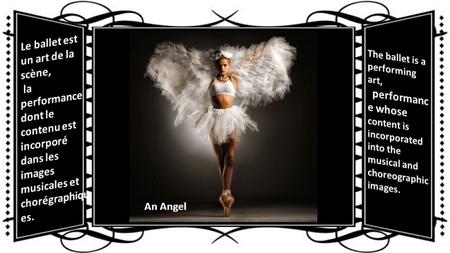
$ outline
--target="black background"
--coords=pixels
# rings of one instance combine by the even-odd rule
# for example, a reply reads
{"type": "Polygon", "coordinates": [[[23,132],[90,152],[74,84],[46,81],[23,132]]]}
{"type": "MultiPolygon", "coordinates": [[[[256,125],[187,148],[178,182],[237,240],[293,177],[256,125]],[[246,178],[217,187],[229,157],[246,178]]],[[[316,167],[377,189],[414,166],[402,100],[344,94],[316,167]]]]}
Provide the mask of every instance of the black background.
{"type": "Polygon", "coordinates": [[[323,224],[351,223],[353,217],[352,160],[352,94],[352,54],[353,50],[351,29],[306,29],[302,30],[286,29],[165,30],[95,29],[95,52],[95,162],[95,224],[128,224],[129,207],[133,213],[142,208],[142,201],[157,197],[167,199],[179,197],[197,199],[216,198],[220,191],[216,165],[212,150],[205,154],[202,148],[209,143],[191,144],[203,140],[194,134],[188,138],[179,136],[190,136],[188,126],[173,127],[174,112],[149,79],[144,78],[145,67],[156,43],[166,40],[185,43],[187,47],[208,49],[227,43],[231,45],[248,45],[266,40],[275,35],[286,37],[287,41],[298,49],[298,57],[292,70],[293,90],[284,99],[268,106],[248,110],[249,115],[259,123],[260,133],[248,133],[242,138],[238,153],[233,192],[237,192],[240,199],[264,199],[268,201],[280,198],[318,206],[318,223],[323,224]]]}

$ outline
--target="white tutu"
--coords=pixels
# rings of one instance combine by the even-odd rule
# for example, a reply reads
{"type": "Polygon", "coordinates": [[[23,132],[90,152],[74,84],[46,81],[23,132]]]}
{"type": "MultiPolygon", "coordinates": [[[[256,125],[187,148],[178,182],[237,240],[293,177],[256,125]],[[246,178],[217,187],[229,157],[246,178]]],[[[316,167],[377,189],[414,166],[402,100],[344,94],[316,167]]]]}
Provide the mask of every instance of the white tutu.
{"type": "Polygon", "coordinates": [[[154,80],[154,84],[173,105],[173,109],[177,112],[174,125],[179,125],[182,121],[187,121],[200,131],[202,135],[213,133],[217,143],[226,142],[230,134],[236,133],[239,137],[246,129],[257,130],[257,125],[245,112],[246,106],[257,106],[281,99],[290,89],[291,82],[289,72],[296,55],[296,49],[288,44],[284,38],[274,37],[267,41],[253,45],[247,48],[243,47],[221,46],[220,50],[233,54],[229,72],[236,77],[237,81],[236,97],[241,101],[241,107],[235,106],[229,109],[214,109],[209,94],[208,88],[216,73],[214,62],[208,50],[202,51],[195,49],[186,49],[183,45],[170,42],[164,42],[157,45],[148,65],[146,74],[154,80]]]}
{"type": "Polygon", "coordinates": [[[211,135],[215,144],[227,143],[231,135],[238,138],[245,132],[247,128],[253,131],[258,131],[257,123],[248,116],[243,109],[238,106],[234,106],[230,108],[225,109],[221,109],[213,108],[213,106],[209,106],[207,112],[203,114],[199,120],[196,125],[196,129],[198,129],[201,135],[207,137],[211,135]]]}

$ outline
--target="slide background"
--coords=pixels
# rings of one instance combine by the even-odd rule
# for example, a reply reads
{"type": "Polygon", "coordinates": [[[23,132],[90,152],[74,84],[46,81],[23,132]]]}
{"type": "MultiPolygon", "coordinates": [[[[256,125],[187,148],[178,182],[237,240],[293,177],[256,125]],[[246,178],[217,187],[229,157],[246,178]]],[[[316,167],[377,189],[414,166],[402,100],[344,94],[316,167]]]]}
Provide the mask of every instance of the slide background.
{"type": "MultiPolygon", "coordinates": [[[[162,1],[98,1],[113,10],[131,10],[139,12],[148,23],[171,25],[195,25],[207,23],[218,20],[211,10],[225,16],[239,10],[232,20],[242,23],[257,25],[285,25],[305,22],[307,16],[314,11],[323,10],[337,10],[353,1],[332,0],[296,2],[287,0],[267,1],[241,1],[237,0],[221,1],[209,1],[205,0],[195,1],[168,0],[162,1]]],[[[169,228],[145,232],[141,240],[132,244],[113,244],[100,252],[122,252],[126,251],[143,252],[166,250],[170,252],[212,252],[246,252],[250,251],[267,252],[282,250],[289,252],[320,252],[324,251],[349,252],[348,250],[336,243],[326,244],[315,243],[308,239],[304,231],[276,228],[260,228],[245,230],[231,234],[240,243],[238,244],[227,238],[223,238],[213,244],[210,243],[219,235],[210,231],[191,228],[169,228]]],[[[5,138],[6,78],[6,36],[1,36],[0,49],[0,78],[1,82],[0,95],[0,125],[2,130],[0,140],[0,163],[2,167],[0,171],[0,219],[6,218],[5,199],[5,162],[6,150],[5,138]]],[[[2,32],[6,30],[6,16],[12,16],[13,10],[17,10],[47,17],[58,16],[61,8],[71,0],[57,1],[43,0],[39,1],[23,0],[1,1],[0,6],[0,26],[2,32]]],[[[450,247],[450,237],[449,224],[445,224],[445,235],[441,236],[440,221],[436,231],[436,243],[400,236],[394,237],[389,245],[383,252],[446,252],[450,247]]],[[[388,6],[393,16],[400,17],[428,11],[435,10],[436,21],[440,15],[444,15],[444,31],[449,30],[450,10],[444,0],[434,1],[415,1],[398,0],[394,1],[380,1],[388,6]]],[[[57,252],[67,252],[56,237],[48,236],[12,243],[12,236],[6,237],[5,223],[0,224],[0,251],[13,253],[38,251],[57,252]]],[[[372,249],[379,243],[361,237],[344,243],[359,250],[372,249]]],[[[89,250],[105,244],[101,241],[89,239],[73,243],[78,250],[89,250]]],[[[357,12],[360,16],[382,10],[383,9],[364,9],[357,12]]],[[[445,197],[445,210],[448,218],[450,201],[447,192],[445,197]]],[[[439,187],[436,190],[436,211],[440,210],[439,187]]],[[[450,46],[447,34],[444,38],[445,49],[450,46]]],[[[445,135],[446,150],[450,149],[448,135],[445,135]]],[[[314,238],[329,238],[329,235],[313,235],[314,238]]],[[[125,238],[137,238],[139,234],[132,234],[125,238]]],[[[439,92],[439,83],[436,83],[436,99],[439,92]]],[[[448,64],[444,61],[446,75],[448,75],[448,64]]],[[[447,180],[450,176],[447,169],[444,176],[447,180]]],[[[448,98],[443,107],[449,108],[448,98]]],[[[436,152],[436,161],[439,161],[439,152],[436,152]]],[[[444,88],[444,93],[448,96],[448,88],[444,88]]],[[[448,157],[443,161],[448,164],[448,157]]],[[[221,228],[226,231],[232,228],[221,228]]],[[[440,113],[436,109],[436,117],[440,113]]],[[[12,234],[12,226],[8,229],[12,234]]],[[[436,165],[436,171],[441,169],[436,165]]],[[[448,53],[444,52],[444,59],[448,53]]],[[[439,180],[439,173],[435,176],[439,180]]],[[[436,124],[436,130],[440,125],[436,124]]],[[[439,181],[435,184],[439,186],[439,181]]]]}

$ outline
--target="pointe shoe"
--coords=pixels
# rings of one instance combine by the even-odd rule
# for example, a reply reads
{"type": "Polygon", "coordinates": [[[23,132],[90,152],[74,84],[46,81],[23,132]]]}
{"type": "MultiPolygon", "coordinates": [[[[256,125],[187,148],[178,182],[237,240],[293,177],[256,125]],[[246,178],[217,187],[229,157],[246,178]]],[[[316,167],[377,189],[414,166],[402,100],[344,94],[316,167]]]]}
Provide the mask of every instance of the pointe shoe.
{"type": "Polygon", "coordinates": [[[231,214],[231,208],[234,202],[235,202],[235,198],[231,195],[231,191],[229,191],[225,190],[225,192],[224,190],[219,198],[219,201],[222,205],[224,209],[224,215],[225,217],[229,217],[231,214]]]}

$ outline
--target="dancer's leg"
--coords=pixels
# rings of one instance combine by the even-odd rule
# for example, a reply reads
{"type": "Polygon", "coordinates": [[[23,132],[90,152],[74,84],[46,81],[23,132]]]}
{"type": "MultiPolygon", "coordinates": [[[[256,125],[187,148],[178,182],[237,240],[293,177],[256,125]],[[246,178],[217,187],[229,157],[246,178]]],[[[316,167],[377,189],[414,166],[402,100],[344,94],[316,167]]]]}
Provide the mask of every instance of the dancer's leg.
{"type": "Polygon", "coordinates": [[[214,138],[212,134],[211,133],[211,138],[212,146],[217,158],[219,167],[219,174],[222,186],[222,189],[224,189],[224,176],[223,178],[225,167],[225,144],[217,144],[214,142],[214,138]]]}
{"type": "Polygon", "coordinates": [[[219,199],[224,209],[224,216],[228,217],[231,213],[231,208],[235,200],[231,193],[231,186],[235,165],[235,156],[237,149],[238,144],[238,140],[235,136],[231,137],[226,146],[225,151],[225,168],[223,172],[224,187],[221,195],[219,199]]]}
{"type": "Polygon", "coordinates": [[[225,144],[227,145],[225,152],[225,168],[223,172],[224,184],[224,190],[230,190],[231,192],[231,187],[232,181],[235,165],[235,157],[238,145],[238,139],[234,136],[230,138],[229,143],[225,144]]]}

